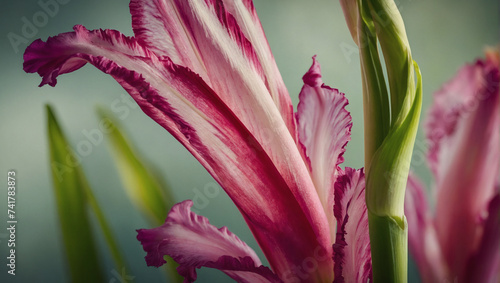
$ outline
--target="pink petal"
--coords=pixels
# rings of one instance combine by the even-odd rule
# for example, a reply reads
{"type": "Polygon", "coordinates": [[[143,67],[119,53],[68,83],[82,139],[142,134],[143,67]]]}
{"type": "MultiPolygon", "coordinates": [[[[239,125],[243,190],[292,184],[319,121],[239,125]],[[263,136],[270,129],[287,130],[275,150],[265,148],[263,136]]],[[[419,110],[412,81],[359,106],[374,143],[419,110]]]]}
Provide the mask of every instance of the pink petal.
{"type": "Polygon", "coordinates": [[[150,229],[139,229],[137,238],[142,244],[144,249],[147,253],[146,260],[148,265],[158,267],[167,262],[163,259],[163,255],[169,255],[180,265],[177,270],[189,283],[196,280],[196,268],[207,267],[219,269],[239,282],[281,282],[274,273],[262,265],[254,251],[225,227],[218,229],[209,223],[208,219],[191,212],[192,201],[188,200],[174,205],[164,224],[158,228],[150,229]]]}
{"type": "Polygon", "coordinates": [[[176,6],[171,0],[131,0],[129,5],[132,18],[132,25],[135,36],[140,43],[160,56],[167,56],[176,64],[187,67],[207,81],[208,78],[206,69],[197,49],[194,45],[194,40],[191,34],[187,32],[186,24],[180,16],[176,6]]]}
{"type": "Polygon", "coordinates": [[[90,60],[86,54],[99,51],[99,55],[111,59],[124,61],[128,61],[129,65],[135,65],[140,66],[144,65],[142,57],[148,58],[152,56],[151,52],[139,44],[132,38],[127,37],[117,31],[111,30],[99,30],[90,32],[80,25],[74,27],[75,32],[64,33],[54,37],[49,37],[46,43],[37,38],[26,50],[24,56],[24,62],[23,67],[26,72],[31,73],[37,72],[42,78],[41,86],[48,84],[51,86],[55,86],[57,82],[57,76],[77,70],[86,64],[90,60]],[[92,46],[92,40],[98,39],[99,49],[92,46]],[[86,43],[88,46],[76,46],[78,42],[86,43]]]}
{"type": "Polygon", "coordinates": [[[229,13],[234,16],[236,23],[240,28],[242,32],[252,45],[262,69],[261,71],[264,77],[265,82],[270,94],[279,110],[292,135],[295,135],[295,120],[293,116],[293,108],[290,96],[279,71],[273,56],[263,29],[254,7],[252,0],[223,0],[224,5],[229,13]]]}
{"type": "Polygon", "coordinates": [[[449,278],[446,265],[441,252],[441,248],[438,242],[433,222],[430,208],[428,205],[423,185],[421,183],[417,177],[410,173],[407,184],[407,189],[405,195],[405,214],[407,218],[408,226],[408,241],[410,254],[417,264],[422,281],[430,283],[435,282],[439,282],[445,280],[451,280],[454,278],[449,278]]]}
{"type": "Polygon", "coordinates": [[[313,63],[310,69],[303,77],[304,85],[299,95],[300,101],[296,115],[298,128],[299,141],[303,148],[305,157],[310,169],[314,184],[319,195],[326,213],[329,218],[332,236],[335,235],[335,220],[331,212],[333,206],[334,186],[338,173],[338,165],[344,161],[343,155],[345,151],[345,147],[350,138],[352,124],[350,114],[345,108],[348,102],[344,94],[323,84],[321,77],[320,65],[313,56],[313,63]]]}
{"type": "MultiPolygon", "coordinates": [[[[195,1],[191,0],[172,0],[167,4],[157,5],[153,8],[161,11],[147,13],[154,15],[161,15],[167,17],[169,22],[183,22],[173,27],[182,26],[193,49],[205,67],[207,76],[206,82],[237,117],[255,138],[265,152],[271,159],[299,204],[312,226],[321,245],[326,249],[331,243],[327,217],[324,210],[319,209],[321,204],[309,174],[296,145],[294,124],[291,104],[283,91],[284,87],[273,64],[261,60],[271,60],[265,43],[261,42],[264,38],[258,29],[255,19],[249,20],[245,18],[253,15],[249,1],[245,1],[243,7],[240,2],[229,5],[234,11],[238,11],[236,17],[227,11],[222,0],[195,1]],[[252,26],[240,28],[239,23],[244,23],[252,26]],[[175,9],[175,14],[163,10],[175,9]]],[[[144,23],[140,28],[154,30],[154,27],[146,27],[144,23]]],[[[140,13],[133,10],[134,15],[140,17],[140,13]]],[[[139,24],[133,28],[139,33],[139,24]]],[[[177,38],[171,38],[173,43],[177,38]]],[[[161,26],[156,22],[155,26],[161,26]]]]}
{"type": "Polygon", "coordinates": [[[489,202],[488,209],[488,215],[484,223],[482,236],[478,250],[469,260],[467,274],[467,282],[499,282],[500,278],[500,189],[497,185],[497,193],[493,199],[489,202]]]}
{"type": "Polygon", "coordinates": [[[365,202],[365,177],[363,169],[357,170],[346,167],[345,172],[339,176],[335,185],[335,197],[334,214],[337,220],[337,224],[338,228],[336,241],[333,246],[335,267],[334,265],[335,282],[365,282],[372,281],[371,253],[368,226],[368,219],[367,210],[365,202]]]}
{"type": "Polygon", "coordinates": [[[444,257],[450,268],[453,276],[463,277],[468,257],[477,249],[481,234],[477,228],[477,220],[486,207],[494,192],[494,186],[498,178],[500,155],[500,96],[499,92],[500,78],[498,60],[492,59],[496,56],[490,56],[485,60],[479,60],[462,68],[454,78],[435,94],[434,103],[427,121],[427,136],[430,141],[429,161],[435,177],[437,189],[436,218],[436,227],[438,238],[443,250],[444,257]]]}
{"type": "Polygon", "coordinates": [[[295,126],[293,118],[293,108],[290,97],[279,72],[266,39],[251,0],[227,1],[218,0],[192,1],[159,0],[155,1],[133,0],[130,5],[134,32],[139,40],[151,49],[157,54],[171,57],[174,63],[186,66],[202,76],[207,82],[218,94],[223,95],[223,100],[234,109],[240,109],[243,104],[233,101],[233,93],[221,93],[229,91],[234,87],[225,78],[233,76],[251,76],[268,90],[254,95],[270,95],[290,132],[295,136],[295,126]],[[227,75],[225,70],[231,70],[231,68],[246,69],[244,73],[227,75]]]}
{"type": "MultiPolygon", "coordinates": [[[[307,195],[297,201],[294,194],[313,187],[302,160],[303,171],[296,167],[288,155],[284,155],[281,165],[288,160],[288,174],[282,175],[261,145],[227,106],[201,78],[186,68],[173,63],[167,58],[159,58],[132,38],[128,38],[115,31],[89,31],[80,26],[75,26],[75,32],[63,34],[49,39],[46,43],[37,40],[26,50],[24,67],[27,72],[38,72],[43,78],[42,84],[55,85],[57,75],[75,70],[88,62],[102,71],[113,76],[136,101],[145,113],[166,129],[187,148],[222,186],[240,210],[275,272],[280,276],[301,265],[305,258],[313,256],[316,248],[328,249],[330,241],[326,219],[321,209],[317,209],[311,196],[307,195]],[[301,179],[301,174],[308,177],[301,179]]],[[[331,259],[319,263],[318,273],[326,277],[331,276],[331,259]]],[[[301,158],[294,144],[296,154],[301,158]]],[[[276,136],[277,141],[282,136],[276,136]]]]}

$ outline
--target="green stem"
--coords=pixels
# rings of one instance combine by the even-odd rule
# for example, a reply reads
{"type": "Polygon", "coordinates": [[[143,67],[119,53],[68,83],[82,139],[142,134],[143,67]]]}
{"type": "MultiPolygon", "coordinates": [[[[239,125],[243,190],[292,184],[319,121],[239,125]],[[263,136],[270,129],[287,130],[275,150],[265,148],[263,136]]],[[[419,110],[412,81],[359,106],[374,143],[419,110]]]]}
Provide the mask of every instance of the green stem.
{"type": "Polygon", "coordinates": [[[365,128],[366,201],[369,214],[369,229],[372,255],[373,277],[375,283],[407,282],[407,226],[404,214],[404,197],[414,143],[418,126],[421,104],[421,78],[417,65],[412,59],[403,21],[393,0],[358,0],[358,17],[356,42],[359,48],[363,83],[363,97],[365,128]],[[387,89],[380,57],[379,45],[385,61],[390,94],[387,89]],[[415,84],[415,74],[417,79],[417,84],[415,84]]]}
{"type": "Polygon", "coordinates": [[[408,227],[406,219],[398,219],[386,216],[378,216],[368,211],[372,259],[373,282],[407,282],[407,239],[408,227]]]}

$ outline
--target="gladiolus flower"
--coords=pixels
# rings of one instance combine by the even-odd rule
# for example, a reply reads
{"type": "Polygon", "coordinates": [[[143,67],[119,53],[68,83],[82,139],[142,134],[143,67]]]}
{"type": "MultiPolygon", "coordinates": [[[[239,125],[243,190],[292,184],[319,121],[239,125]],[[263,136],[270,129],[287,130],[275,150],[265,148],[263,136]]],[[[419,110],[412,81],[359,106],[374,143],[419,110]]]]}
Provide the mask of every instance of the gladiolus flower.
{"type": "Polygon", "coordinates": [[[196,280],[196,268],[205,267],[220,269],[235,280],[242,282],[332,282],[334,275],[337,282],[348,281],[366,282],[371,275],[371,265],[363,170],[341,169],[345,147],[350,138],[351,118],[345,107],[348,103],[343,93],[322,84],[319,64],[315,61],[305,76],[298,109],[294,116],[290,98],[275,63],[251,0],[132,0],[130,4],[134,37],[128,37],[114,30],[88,30],[82,26],[75,26],[74,31],[50,38],[45,42],[36,39],[26,50],[24,68],[26,72],[37,72],[43,78],[41,84],[55,86],[58,75],[75,71],[88,63],[113,77],[135,100],[145,113],[168,131],[190,151],[224,189],[240,211],[270,264],[272,269],[263,266],[254,251],[225,228],[217,229],[205,218],[190,211],[191,201],[185,201],[173,206],[163,227],[147,230],[138,230],[138,237],[147,253],[147,265],[158,266],[164,264],[163,255],[168,254],[180,264],[178,271],[189,282],[196,280]]]}
{"type": "Polygon", "coordinates": [[[426,133],[429,143],[428,162],[435,179],[434,187],[437,198],[435,213],[429,211],[424,188],[415,176],[409,178],[405,207],[409,225],[409,247],[417,264],[424,282],[498,282],[500,274],[500,188],[499,181],[500,143],[500,79],[498,51],[488,51],[485,59],[478,60],[473,64],[468,64],[459,70],[458,74],[434,94],[434,103],[428,115],[426,125],[426,133]]]}

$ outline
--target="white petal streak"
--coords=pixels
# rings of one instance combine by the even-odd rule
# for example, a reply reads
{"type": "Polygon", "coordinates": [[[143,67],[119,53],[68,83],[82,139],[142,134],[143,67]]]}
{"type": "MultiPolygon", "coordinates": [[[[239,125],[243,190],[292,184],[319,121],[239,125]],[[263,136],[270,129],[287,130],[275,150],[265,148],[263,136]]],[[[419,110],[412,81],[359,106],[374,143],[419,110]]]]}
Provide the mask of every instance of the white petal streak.
{"type": "Polygon", "coordinates": [[[307,73],[303,76],[304,84],[299,97],[300,101],[298,106],[297,119],[299,142],[303,146],[305,158],[310,168],[310,172],[317,191],[319,195],[325,211],[329,217],[332,236],[335,232],[334,216],[330,214],[333,207],[334,186],[338,173],[338,166],[344,159],[342,155],[345,151],[345,147],[350,138],[350,132],[352,125],[350,113],[345,108],[348,102],[344,95],[337,90],[324,85],[321,79],[321,75],[319,63],[313,57],[313,64],[307,73]]]}

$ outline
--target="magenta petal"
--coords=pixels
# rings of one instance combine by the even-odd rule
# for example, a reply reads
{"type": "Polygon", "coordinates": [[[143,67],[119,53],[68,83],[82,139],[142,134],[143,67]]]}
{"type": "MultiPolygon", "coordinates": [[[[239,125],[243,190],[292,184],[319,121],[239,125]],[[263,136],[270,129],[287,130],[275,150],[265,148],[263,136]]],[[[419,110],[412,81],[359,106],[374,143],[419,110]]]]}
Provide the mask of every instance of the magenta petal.
{"type": "Polygon", "coordinates": [[[260,283],[271,282],[273,283],[284,282],[276,276],[270,269],[262,265],[256,268],[253,261],[250,257],[246,257],[238,259],[232,257],[226,256],[222,256],[215,262],[210,262],[206,264],[206,267],[215,268],[221,270],[236,281],[244,283],[260,283]]]}
{"type": "Polygon", "coordinates": [[[485,211],[489,201],[494,194],[494,188],[498,178],[500,155],[500,94],[499,90],[500,80],[498,57],[490,54],[486,60],[479,60],[462,68],[455,77],[434,95],[434,104],[430,111],[426,126],[427,136],[430,142],[429,161],[436,180],[437,194],[435,226],[444,257],[453,277],[463,278],[468,258],[478,247],[481,234],[477,228],[477,220],[485,211]]]}
{"type": "MultiPolygon", "coordinates": [[[[90,32],[84,27],[77,24],[74,28],[75,32],[64,33],[54,37],[49,37],[46,43],[37,38],[27,49],[24,54],[24,62],[23,67],[26,72],[31,73],[37,72],[43,79],[40,86],[47,84],[55,86],[57,82],[56,77],[63,74],[72,72],[82,67],[91,60],[88,55],[93,53],[98,49],[100,56],[105,56],[109,58],[115,58],[121,61],[128,61],[130,65],[135,64],[140,65],[145,63],[140,58],[149,58],[152,54],[151,52],[140,45],[132,38],[127,37],[115,30],[98,30],[90,32]],[[92,51],[92,40],[97,40],[94,45],[101,45],[92,51]],[[89,46],[77,46],[77,42],[87,43],[89,46]]],[[[103,66],[105,72],[110,70],[103,66]]]]}
{"type": "Polygon", "coordinates": [[[267,268],[262,266],[259,259],[253,250],[225,227],[218,229],[209,223],[208,219],[191,212],[192,201],[188,200],[173,206],[164,224],[160,227],[152,229],[139,229],[137,238],[142,244],[144,249],[147,253],[146,259],[147,265],[159,267],[165,263],[163,256],[167,254],[180,264],[178,271],[189,282],[193,282],[196,278],[196,268],[207,267],[216,268],[224,272],[239,282],[279,282],[278,278],[267,268]]]}
{"type": "Polygon", "coordinates": [[[303,77],[304,85],[299,96],[300,100],[296,116],[298,128],[299,141],[304,150],[305,159],[309,166],[312,177],[317,191],[330,222],[331,232],[333,236],[335,233],[335,221],[330,213],[333,206],[334,186],[337,177],[338,165],[344,161],[343,155],[345,151],[345,147],[350,138],[352,124],[350,114],[345,108],[348,102],[344,94],[323,84],[321,77],[320,65],[313,56],[313,63],[309,70],[303,77]]]}
{"type": "Polygon", "coordinates": [[[336,240],[333,246],[334,254],[334,264],[335,282],[365,282],[372,281],[371,253],[370,246],[367,209],[365,202],[365,177],[363,169],[357,170],[346,167],[345,172],[339,176],[335,184],[335,197],[334,214],[337,220],[338,231],[336,240]]]}
{"type": "MultiPolygon", "coordinates": [[[[293,120],[283,116],[270,93],[262,76],[264,73],[255,56],[255,49],[236,23],[234,17],[227,12],[222,2],[217,0],[193,1],[176,0],[175,3],[181,17],[195,41],[202,59],[205,64],[209,78],[209,84],[251,133],[274,163],[279,172],[283,177],[302,210],[313,227],[317,238],[321,245],[326,248],[331,242],[327,217],[324,211],[319,209],[321,204],[310,176],[297,148],[293,120]]],[[[290,106],[287,110],[292,111],[290,106]]]]}
{"type": "Polygon", "coordinates": [[[176,64],[184,66],[190,69],[201,76],[205,80],[207,80],[207,72],[203,62],[199,56],[197,49],[193,48],[193,41],[192,34],[186,32],[187,27],[179,15],[175,4],[170,0],[131,0],[129,5],[132,18],[132,26],[135,36],[140,43],[160,56],[167,56],[176,64]]]}
{"type": "Polygon", "coordinates": [[[497,185],[497,193],[493,199],[489,202],[488,209],[488,216],[484,222],[482,236],[478,250],[475,255],[469,259],[467,273],[467,282],[499,282],[500,278],[500,191],[497,185]]]}
{"type": "Polygon", "coordinates": [[[292,135],[295,135],[295,120],[293,116],[293,107],[290,96],[279,71],[273,56],[269,45],[253,4],[253,0],[244,0],[240,1],[228,0],[222,0],[223,3],[228,13],[233,16],[242,33],[248,40],[255,51],[255,55],[260,63],[261,69],[259,72],[262,73],[265,83],[273,100],[280,112],[292,135]]]}
{"type": "Polygon", "coordinates": [[[420,272],[420,276],[423,282],[431,283],[446,280],[450,280],[445,262],[442,255],[441,248],[438,242],[430,209],[427,202],[425,191],[423,186],[416,176],[410,173],[407,184],[405,196],[405,214],[407,218],[408,227],[408,239],[409,249],[412,257],[415,261],[420,272]]]}
{"type": "MultiPolygon", "coordinates": [[[[76,26],[75,31],[50,38],[47,42],[37,41],[26,50],[24,67],[27,72],[38,72],[43,78],[43,83],[55,84],[57,76],[77,69],[87,62],[113,77],[135,100],[146,114],[167,130],[186,147],[221,185],[241,212],[275,272],[280,276],[301,265],[305,258],[313,256],[316,248],[330,249],[330,238],[325,214],[320,205],[311,180],[294,142],[283,123],[280,131],[285,132],[284,141],[278,134],[265,151],[263,147],[212,89],[197,75],[187,68],[173,64],[169,58],[159,58],[133,38],[128,38],[115,31],[89,31],[81,26],[76,26]],[[293,149],[278,147],[288,140],[293,149]],[[293,163],[289,156],[294,153],[300,159],[293,163]],[[272,161],[271,156],[281,161],[277,164],[272,161]]],[[[320,276],[332,277],[331,262],[330,257],[318,266],[320,276]]],[[[262,120],[256,119],[255,126],[262,120]]]]}
{"type": "MultiPolygon", "coordinates": [[[[196,55],[191,61],[199,60],[207,70],[201,71],[202,78],[227,107],[235,114],[259,145],[259,149],[269,156],[278,172],[286,182],[288,187],[316,233],[316,238],[324,248],[331,244],[327,217],[324,210],[318,209],[321,204],[307,169],[297,148],[295,128],[292,105],[274,63],[263,34],[256,20],[250,1],[236,2],[217,0],[196,1],[190,0],[156,1],[160,4],[147,4],[141,1],[135,1],[135,6],[148,6],[149,12],[142,11],[136,7],[133,10],[136,34],[144,44],[153,45],[157,48],[161,48],[153,42],[147,42],[148,35],[162,25],[159,21],[165,17],[163,25],[168,27],[170,22],[175,23],[172,31],[178,34],[184,32],[188,35],[179,39],[183,47],[187,38],[196,55]],[[155,14],[157,19],[145,19],[155,14]],[[154,20],[154,24],[146,23],[154,20]],[[233,11],[235,15],[231,14],[229,10],[233,11]],[[229,5],[227,10],[225,4],[229,5]]],[[[176,42],[176,37],[163,32],[161,37],[170,36],[172,42],[176,42]]],[[[182,53],[182,48],[173,47],[178,54],[182,53]]],[[[188,54],[179,57],[193,57],[188,54]]],[[[166,50],[163,54],[170,54],[166,50]]]]}
{"type": "MultiPolygon", "coordinates": [[[[130,6],[134,32],[139,41],[159,55],[171,57],[174,63],[185,66],[197,73],[208,83],[235,112],[239,117],[252,116],[244,110],[244,105],[253,99],[241,104],[240,99],[247,100],[255,95],[271,98],[264,103],[272,103],[278,110],[289,131],[295,137],[295,128],[292,103],[275,62],[254,8],[252,1],[228,1],[216,0],[198,1],[184,0],[180,1],[170,0],[147,1],[143,0],[132,0],[130,6]],[[239,93],[241,97],[235,97],[235,93],[239,93]]],[[[247,121],[243,119],[248,127],[247,121]]]]}

